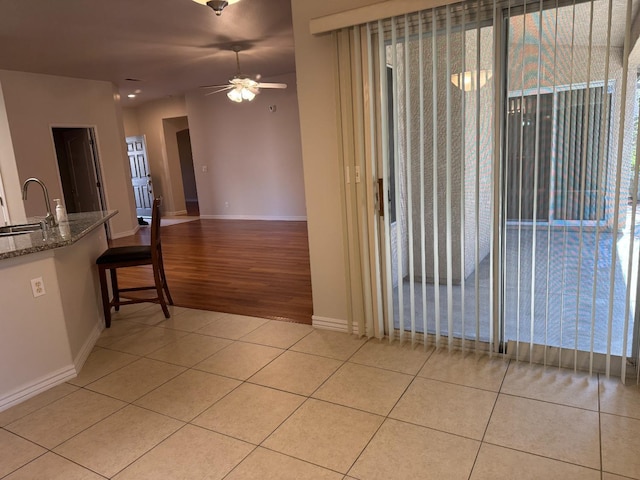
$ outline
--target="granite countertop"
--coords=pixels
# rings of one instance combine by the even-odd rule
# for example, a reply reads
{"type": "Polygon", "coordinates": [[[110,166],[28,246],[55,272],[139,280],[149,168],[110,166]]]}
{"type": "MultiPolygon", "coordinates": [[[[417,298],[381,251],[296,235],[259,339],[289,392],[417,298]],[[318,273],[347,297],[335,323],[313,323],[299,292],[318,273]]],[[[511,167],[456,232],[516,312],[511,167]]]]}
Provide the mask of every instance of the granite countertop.
{"type": "MultiPolygon", "coordinates": [[[[64,225],[49,229],[43,237],[43,232],[39,230],[35,232],[9,236],[0,236],[0,260],[17,257],[29,254],[67,246],[71,245],[118,213],[117,209],[110,211],[99,211],[68,214],[68,228],[64,225]]],[[[39,221],[30,218],[29,221],[39,221]]]]}

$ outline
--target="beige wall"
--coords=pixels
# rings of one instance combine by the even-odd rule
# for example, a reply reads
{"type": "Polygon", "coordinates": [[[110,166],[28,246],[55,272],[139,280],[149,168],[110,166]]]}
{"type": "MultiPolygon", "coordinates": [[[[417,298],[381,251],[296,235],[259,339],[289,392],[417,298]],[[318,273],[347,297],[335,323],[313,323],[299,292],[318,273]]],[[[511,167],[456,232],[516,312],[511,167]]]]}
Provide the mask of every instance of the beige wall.
{"type": "Polygon", "coordinates": [[[306,217],[299,120],[295,73],[267,79],[271,82],[283,82],[289,84],[286,90],[263,89],[252,102],[233,103],[223,93],[205,96],[202,89],[187,93],[187,107],[200,210],[201,216],[213,218],[237,218],[302,220],[306,217]],[[275,111],[270,111],[269,106],[275,106],[275,111]]]}
{"type": "Polygon", "coordinates": [[[167,152],[167,142],[165,136],[165,126],[163,121],[170,118],[183,117],[187,115],[184,96],[176,96],[152,101],[135,108],[125,108],[125,136],[133,136],[144,135],[146,144],[148,161],[153,183],[154,195],[163,197],[162,212],[171,214],[185,210],[182,189],[182,182],[178,159],[169,156],[167,152]],[[173,174],[177,171],[178,175],[173,174]]]}
{"type": "Polygon", "coordinates": [[[2,260],[0,267],[0,301],[3,309],[2,334],[0,338],[0,361],[4,367],[0,371],[0,410],[27,394],[30,387],[54,376],[67,373],[73,363],[73,359],[67,338],[62,303],[59,293],[59,285],[52,252],[40,252],[26,256],[2,260]],[[31,278],[42,277],[47,294],[34,299],[29,287],[31,278]]]}
{"type": "Polygon", "coordinates": [[[167,165],[171,181],[170,185],[173,202],[173,214],[186,214],[186,205],[185,201],[181,168],[176,133],[182,130],[188,129],[189,125],[187,117],[171,118],[163,119],[163,126],[167,159],[167,165]]]}
{"type": "Polygon", "coordinates": [[[330,35],[311,36],[308,23],[314,18],[377,2],[370,0],[329,0],[322,2],[311,2],[307,0],[292,0],[296,64],[303,164],[311,265],[314,319],[324,318],[347,321],[347,291],[344,234],[342,222],[340,173],[338,166],[338,144],[336,120],[336,83],[334,63],[334,44],[330,35]]]}
{"type": "Polygon", "coordinates": [[[137,114],[136,109],[132,108],[123,108],[123,121],[125,136],[137,136],[140,129],[138,122],[137,114]]]}
{"type": "MultiPolygon", "coordinates": [[[[136,226],[134,205],[122,123],[122,115],[113,85],[108,82],[86,80],[19,72],[0,70],[0,78],[11,139],[20,184],[30,176],[38,177],[46,183],[51,198],[62,198],[62,193],[51,129],[58,126],[91,127],[95,129],[107,207],[120,211],[110,222],[112,233],[133,232],[136,226]]],[[[26,216],[41,215],[45,210],[42,197],[38,192],[33,191],[25,205],[26,216]]],[[[9,205],[21,202],[20,190],[14,179],[8,178],[4,181],[9,205]]],[[[2,155],[9,156],[4,147],[2,155]]],[[[21,221],[12,217],[12,222],[21,221]]]]}
{"type": "Polygon", "coordinates": [[[295,73],[267,79],[271,81],[288,83],[289,88],[285,90],[264,90],[250,103],[237,104],[230,102],[224,94],[204,96],[204,90],[195,90],[182,97],[175,97],[149,102],[135,108],[123,109],[126,136],[144,135],[155,194],[164,196],[164,213],[181,214],[186,210],[176,137],[176,132],[189,127],[190,132],[200,211],[201,216],[212,218],[243,218],[300,220],[306,219],[295,73]],[[268,111],[271,104],[276,106],[275,112],[268,111]]]}

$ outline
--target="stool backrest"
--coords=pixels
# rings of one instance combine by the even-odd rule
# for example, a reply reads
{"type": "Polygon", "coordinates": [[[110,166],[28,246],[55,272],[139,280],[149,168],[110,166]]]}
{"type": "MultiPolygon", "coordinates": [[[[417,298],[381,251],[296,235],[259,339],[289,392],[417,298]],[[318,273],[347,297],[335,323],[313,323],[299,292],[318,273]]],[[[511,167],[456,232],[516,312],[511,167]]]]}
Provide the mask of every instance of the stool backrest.
{"type": "Polygon", "coordinates": [[[160,222],[161,218],[160,211],[160,205],[161,201],[160,198],[154,198],[152,207],[151,230],[151,248],[152,258],[154,259],[161,254],[160,227],[160,222]]]}

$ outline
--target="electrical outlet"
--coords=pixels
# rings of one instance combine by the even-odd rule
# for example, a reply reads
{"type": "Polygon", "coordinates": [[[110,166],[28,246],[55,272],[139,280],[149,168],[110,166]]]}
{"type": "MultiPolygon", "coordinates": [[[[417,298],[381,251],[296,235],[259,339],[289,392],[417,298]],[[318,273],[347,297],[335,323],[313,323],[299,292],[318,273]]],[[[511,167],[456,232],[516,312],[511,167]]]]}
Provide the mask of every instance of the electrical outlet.
{"type": "Polygon", "coordinates": [[[38,277],[38,278],[31,279],[31,283],[32,291],[34,297],[38,297],[44,295],[46,292],[44,285],[44,283],[42,277],[38,277]]]}

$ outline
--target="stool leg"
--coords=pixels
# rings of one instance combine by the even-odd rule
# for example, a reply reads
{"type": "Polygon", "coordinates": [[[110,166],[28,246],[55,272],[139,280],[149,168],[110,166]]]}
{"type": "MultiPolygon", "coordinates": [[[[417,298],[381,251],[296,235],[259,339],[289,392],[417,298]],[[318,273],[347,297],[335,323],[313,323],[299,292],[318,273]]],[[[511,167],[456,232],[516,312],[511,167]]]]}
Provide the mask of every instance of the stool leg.
{"type": "Polygon", "coordinates": [[[164,298],[163,291],[163,284],[161,278],[160,269],[154,265],[153,270],[155,285],[159,302],[161,305],[165,318],[170,318],[170,313],[164,298]]]}
{"type": "Polygon", "coordinates": [[[120,308],[120,301],[118,283],[117,276],[117,272],[116,268],[111,268],[110,273],[112,289],[113,297],[113,303],[116,313],[120,308]]]}
{"type": "Polygon", "coordinates": [[[105,269],[101,266],[99,266],[99,276],[101,291],[105,324],[106,328],[110,328],[111,324],[111,317],[110,313],[111,307],[110,303],[105,269]]]}
{"type": "Polygon", "coordinates": [[[168,287],[166,277],[164,270],[163,260],[162,259],[162,255],[160,254],[158,260],[161,280],[162,282],[163,288],[166,294],[168,304],[173,305],[173,301],[170,293],[168,287]]]}

